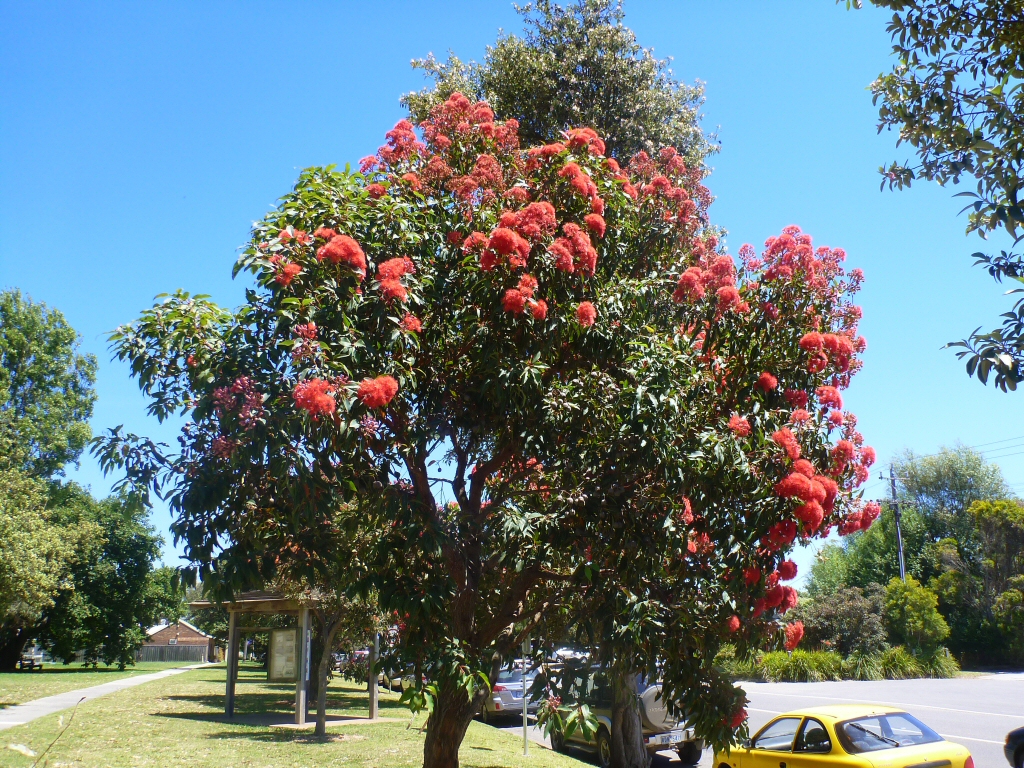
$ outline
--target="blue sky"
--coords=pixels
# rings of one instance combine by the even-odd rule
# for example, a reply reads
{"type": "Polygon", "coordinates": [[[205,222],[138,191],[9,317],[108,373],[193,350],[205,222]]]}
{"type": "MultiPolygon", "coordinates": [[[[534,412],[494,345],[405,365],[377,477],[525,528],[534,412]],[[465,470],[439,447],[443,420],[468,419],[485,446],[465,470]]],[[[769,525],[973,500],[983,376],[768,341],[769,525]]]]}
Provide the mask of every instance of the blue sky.
{"type": "MultiPolygon", "coordinates": [[[[105,334],[152,303],[154,295],[179,288],[206,293],[227,305],[240,303],[245,283],[230,280],[231,265],[250,228],[308,165],[354,162],[375,150],[402,112],[397,97],[424,84],[410,59],[451,49],[464,58],[480,58],[500,27],[517,33],[521,23],[508,0],[421,2],[14,3],[1,0],[0,16],[0,288],[14,286],[64,312],[100,363],[94,431],[118,424],[172,442],[174,430],[151,419],[124,366],[110,361],[105,334]]],[[[744,242],[759,244],[788,224],[799,224],[821,244],[842,246],[865,273],[863,332],[869,343],[864,369],[844,398],[882,460],[908,447],[926,454],[945,444],[991,445],[1010,482],[1024,490],[1024,444],[1024,395],[1004,394],[967,379],[959,360],[939,347],[981,325],[991,326],[1011,302],[968,258],[983,243],[966,235],[952,191],[926,184],[901,193],[879,192],[877,166],[912,155],[888,133],[877,135],[868,84],[890,64],[885,14],[872,9],[850,12],[828,0],[777,3],[682,0],[626,0],[627,24],[660,56],[671,56],[678,79],[706,83],[705,128],[718,133],[723,145],[708,183],[717,198],[711,217],[728,229],[732,253],[744,242]]],[[[87,457],[73,476],[103,494],[110,484],[87,457]]],[[[153,522],[166,535],[169,517],[159,508],[153,522]]],[[[884,485],[872,480],[868,495],[883,493],[884,485]]]]}

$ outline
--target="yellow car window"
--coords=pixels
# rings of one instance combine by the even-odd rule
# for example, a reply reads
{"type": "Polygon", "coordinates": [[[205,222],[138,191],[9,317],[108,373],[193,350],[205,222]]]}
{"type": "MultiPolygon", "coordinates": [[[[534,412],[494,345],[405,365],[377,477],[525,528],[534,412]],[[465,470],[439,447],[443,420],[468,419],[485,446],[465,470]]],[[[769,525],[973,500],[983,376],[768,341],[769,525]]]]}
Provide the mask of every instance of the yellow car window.
{"type": "Polygon", "coordinates": [[[791,751],[796,734],[802,718],[785,717],[772,722],[757,735],[753,741],[751,748],[774,751],[791,751]]]}
{"type": "Polygon", "coordinates": [[[825,754],[831,752],[832,745],[827,730],[821,722],[812,718],[808,718],[800,732],[795,745],[796,752],[825,754]]]}

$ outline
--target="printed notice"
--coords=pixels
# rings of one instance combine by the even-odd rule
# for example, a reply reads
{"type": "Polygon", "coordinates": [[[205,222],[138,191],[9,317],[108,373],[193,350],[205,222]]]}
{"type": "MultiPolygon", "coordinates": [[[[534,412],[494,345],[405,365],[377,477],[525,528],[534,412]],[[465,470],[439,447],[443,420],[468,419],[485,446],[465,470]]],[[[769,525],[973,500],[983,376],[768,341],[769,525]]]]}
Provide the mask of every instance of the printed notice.
{"type": "Polygon", "coordinates": [[[268,680],[272,682],[293,682],[297,680],[298,652],[298,631],[294,629],[282,629],[271,631],[269,675],[268,680]]]}

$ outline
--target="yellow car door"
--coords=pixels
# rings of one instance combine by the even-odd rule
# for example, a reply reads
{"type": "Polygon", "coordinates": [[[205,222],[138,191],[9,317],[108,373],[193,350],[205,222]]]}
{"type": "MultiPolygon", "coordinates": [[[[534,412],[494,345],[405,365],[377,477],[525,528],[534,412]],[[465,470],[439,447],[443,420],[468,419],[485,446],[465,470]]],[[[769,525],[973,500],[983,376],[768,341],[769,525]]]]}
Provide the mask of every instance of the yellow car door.
{"type": "Polygon", "coordinates": [[[779,717],[766,725],[751,741],[750,748],[740,751],[739,768],[788,768],[792,759],[794,742],[802,720],[802,717],[779,717]]]}
{"type": "Polygon", "coordinates": [[[806,717],[796,737],[792,756],[786,768],[838,768],[869,765],[864,760],[847,754],[835,739],[823,722],[815,718],[806,717]]]}

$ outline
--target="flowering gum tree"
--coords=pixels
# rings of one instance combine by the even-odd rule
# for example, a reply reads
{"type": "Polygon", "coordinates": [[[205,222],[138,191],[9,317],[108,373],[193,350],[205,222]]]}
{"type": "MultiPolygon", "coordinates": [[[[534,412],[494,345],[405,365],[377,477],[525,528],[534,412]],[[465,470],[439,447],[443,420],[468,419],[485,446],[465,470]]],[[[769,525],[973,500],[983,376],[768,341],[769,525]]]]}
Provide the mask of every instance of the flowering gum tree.
{"type": "Polygon", "coordinates": [[[745,251],[740,265],[723,252],[706,216],[711,194],[672,147],[619,166],[590,128],[570,130],[559,142],[521,150],[515,121],[496,122],[489,106],[453,94],[416,130],[403,120],[356,173],[314,167],[260,224],[235,269],[256,279],[244,306],[230,314],[201,298],[176,293],[113,335],[117,355],[130,362],[159,417],[182,409],[190,418],[173,457],[115,435],[102,446],[106,463],[126,465],[130,481],[159,488],[176,514],[174,530],[205,582],[229,591],[272,576],[285,560],[323,557],[331,546],[317,535],[342,504],[358,504],[358,523],[375,541],[365,580],[399,624],[392,663],[414,663],[422,681],[415,697],[433,699],[424,748],[425,766],[457,766],[459,745],[502,662],[563,598],[600,580],[633,590],[662,623],[636,621],[632,667],[643,668],[662,656],[671,700],[694,711],[701,735],[725,744],[740,724],[737,701],[711,670],[710,652],[732,629],[750,646],[779,637],[778,612],[795,601],[775,568],[796,537],[820,535],[832,524],[864,525],[850,494],[869,461],[851,417],[842,413],[839,392],[857,367],[856,312],[845,299],[860,280],[843,276],[840,251],[818,249],[794,227],[770,241],[762,260],[745,251]]]}

